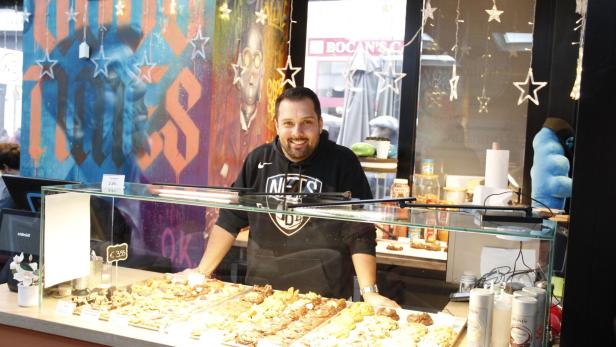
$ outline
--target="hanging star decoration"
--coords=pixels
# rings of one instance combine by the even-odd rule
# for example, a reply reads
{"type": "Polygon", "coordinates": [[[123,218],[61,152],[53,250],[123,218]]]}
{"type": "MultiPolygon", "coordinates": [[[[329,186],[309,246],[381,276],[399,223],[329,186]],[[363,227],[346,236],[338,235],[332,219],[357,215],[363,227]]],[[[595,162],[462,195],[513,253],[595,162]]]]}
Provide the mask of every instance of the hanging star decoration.
{"type": "Polygon", "coordinates": [[[139,73],[136,77],[146,81],[149,83],[152,83],[152,78],[151,76],[153,68],[158,64],[151,62],[147,55],[148,54],[144,54],[141,60],[137,63],[133,65],[135,69],[139,71],[139,73]]]}
{"type": "Polygon", "coordinates": [[[301,71],[302,67],[293,67],[290,54],[287,59],[285,66],[281,68],[277,68],[278,73],[280,73],[282,77],[281,85],[279,86],[284,87],[285,84],[289,84],[290,86],[294,88],[296,87],[295,76],[297,74],[301,71]],[[289,72],[290,70],[290,78],[286,78],[289,72]]]}
{"type": "Polygon", "coordinates": [[[466,55],[470,55],[471,46],[467,45],[468,44],[464,44],[459,47],[460,54],[461,52],[461,57],[465,56],[466,55]]]}
{"type": "Polygon", "coordinates": [[[535,105],[539,106],[539,102],[537,93],[541,89],[547,85],[547,82],[535,82],[532,69],[530,67],[527,75],[525,81],[521,82],[513,82],[514,86],[521,91],[517,104],[520,105],[527,99],[534,103],[535,105]],[[523,86],[527,86],[532,88],[532,92],[533,96],[531,98],[531,93],[527,93],[527,88],[523,88],[523,86]]]}
{"type": "Polygon", "coordinates": [[[401,90],[398,87],[398,82],[407,75],[404,73],[399,73],[395,72],[395,65],[393,61],[389,61],[385,66],[384,71],[376,71],[374,72],[380,81],[378,82],[383,82],[383,85],[380,86],[377,91],[377,95],[388,89],[399,95],[401,90]]]}
{"type": "Polygon", "coordinates": [[[450,80],[449,78],[450,92],[449,99],[450,101],[457,100],[458,98],[457,87],[459,80],[460,76],[458,74],[457,76],[456,68],[456,64],[453,64],[452,69],[452,76],[450,80]]]}
{"type": "Polygon", "coordinates": [[[424,25],[426,23],[428,19],[430,19],[434,20],[434,13],[437,9],[435,6],[434,9],[431,5],[430,1],[426,1],[428,2],[426,3],[424,9],[421,10],[423,15],[422,16],[422,21],[424,25]]]}
{"type": "Polygon", "coordinates": [[[489,16],[488,22],[490,22],[493,20],[494,20],[500,23],[501,22],[500,17],[501,14],[505,12],[503,11],[498,10],[495,3],[493,3],[493,7],[491,9],[487,9],[485,10],[489,16]]]}
{"type": "Polygon", "coordinates": [[[74,21],[76,21],[76,16],[77,16],[79,12],[74,11],[74,7],[71,5],[72,6],[68,9],[70,10],[65,12],[65,13],[67,16],[67,22],[74,21]]]}
{"type": "Polygon", "coordinates": [[[94,75],[93,73],[93,78],[95,78],[100,74],[104,75],[105,78],[108,78],[108,62],[110,59],[105,56],[104,50],[104,46],[102,44],[98,53],[96,57],[92,59],[91,60],[95,66],[94,75]]]}
{"type": "Polygon", "coordinates": [[[114,7],[115,7],[116,11],[116,16],[123,16],[124,14],[124,10],[125,6],[122,0],[118,0],[118,1],[114,7]]]}
{"type": "Polygon", "coordinates": [[[229,9],[227,2],[225,2],[219,7],[220,17],[221,19],[228,20],[230,19],[230,14],[232,11],[233,10],[229,9]]]}
{"type": "Polygon", "coordinates": [[[256,19],[256,23],[261,23],[259,24],[265,25],[267,20],[267,13],[263,8],[256,12],[255,11],[256,19]]]}
{"type": "Polygon", "coordinates": [[[59,61],[51,59],[50,59],[48,50],[46,51],[43,59],[37,60],[36,59],[36,63],[41,69],[39,75],[39,79],[43,78],[46,74],[50,79],[55,79],[53,68],[57,63],[59,61]]]}
{"type": "Polygon", "coordinates": [[[485,88],[483,88],[482,93],[482,95],[477,97],[477,99],[479,103],[479,108],[478,113],[488,113],[488,104],[491,98],[486,96],[485,93],[485,88]]]}
{"type": "Polygon", "coordinates": [[[190,43],[193,47],[193,50],[191,56],[191,60],[194,60],[197,55],[202,56],[200,57],[204,60],[206,59],[205,54],[205,46],[208,42],[211,39],[208,37],[204,37],[202,33],[202,29],[200,25],[195,35],[190,41],[190,43]]]}
{"type": "Polygon", "coordinates": [[[510,58],[514,58],[518,57],[518,53],[517,50],[513,49],[512,49],[508,51],[509,55],[510,58]]]}
{"type": "Polygon", "coordinates": [[[442,106],[441,102],[442,98],[446,93],[440,89],[439,85],[435,85],[432,91],[433,92],[428,93],[428,101],[429,105],[437,108],[441,108],[442,106]]]}
{"type": "Polygon", "coordinates": [[[23,19],[24,21],[29,23],[30,18],[31,14],[28,10],[28,8],[26,7],[24,7],[23,14],[23,19]]]}

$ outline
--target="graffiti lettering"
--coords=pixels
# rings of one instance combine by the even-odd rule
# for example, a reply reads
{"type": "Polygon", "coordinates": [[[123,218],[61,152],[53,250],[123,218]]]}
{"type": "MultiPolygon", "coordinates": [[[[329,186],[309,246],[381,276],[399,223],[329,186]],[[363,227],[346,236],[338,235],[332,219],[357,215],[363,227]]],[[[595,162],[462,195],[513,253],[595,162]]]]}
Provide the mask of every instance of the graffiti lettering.
{"type": "Polygon", "coordinates": [[[166,94],[165,107],[171,118],[161,130],[164,140],[163,153],[173,169],[176,175],[176,180],[178,180],[181,173],[184,169],[197,155],[199,148],[199,143],[200,131],[190,117],[187,111],[192,108],[201,96],[202,88],[199,82],[189,70],[184,68],[169,88],[166,94]],[[179,140],[178,137],[178,126],[185,137],[185,155],[182,155],[178,149],[179,140]],[[187,96],[187,105],[185,109],[181,102],[181,89],[187,96]]]}
{"type": "Polygon", "coordinates": [[[161,237],[161,252],[162,256],[171,259],[173,264],[182,267],[184,264],[187,267],[194,267],[193,262],[190,258],[188,252],[188,246],[190,245],[193,233],[185,234],[183,230],[179,230],[179,239],[177,243],[174,231],[170,228],[166,226],[161,237]],[[179,248],[176,248],[176,244],[179,244],[179,248]]]}

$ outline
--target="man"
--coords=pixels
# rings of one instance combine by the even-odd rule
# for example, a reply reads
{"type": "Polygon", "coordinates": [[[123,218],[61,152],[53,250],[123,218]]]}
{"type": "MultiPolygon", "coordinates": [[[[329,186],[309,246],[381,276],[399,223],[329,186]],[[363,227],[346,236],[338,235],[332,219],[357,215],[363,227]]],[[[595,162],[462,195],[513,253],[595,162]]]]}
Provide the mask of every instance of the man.
{"type": "MultiPolygon", "coordinates": [[[[354,267],[364,300],[374,305],[397,306],[395,302],[379,295],[376,286],[375,232],[372,224],[342,222],[279,214],[250,213],[231,210],[221,210],[218,220],[211,232],[206,250],[197,270],[207,276],[211,275],[231,247],[236,236],[240,229],[249,225],[251,229],[248,245],[248,266],[246,282],[250,284],[271,284],[278,289],[285,289],[292,286],[304,291],[314,291],[328,297],[350,297],[352,293],[352,276],[354,267]]],[[[332,192],[351,191],[355,198],[372,198],[368,183],[357,159],[351,151],[328,140],[328,134],[322,130],[323,124],[319,100],[315,93],[306,87],[287,89],[276,101],[275,124],[278,137],[271,143],[260,146],[249,154],[235,183],[234,187],[251,187],[260,192],[278,193],[285,192],[332,192]]],[[[279,204],[285,196],[274,196],[266,200],[271,209],[279,204]]]]}

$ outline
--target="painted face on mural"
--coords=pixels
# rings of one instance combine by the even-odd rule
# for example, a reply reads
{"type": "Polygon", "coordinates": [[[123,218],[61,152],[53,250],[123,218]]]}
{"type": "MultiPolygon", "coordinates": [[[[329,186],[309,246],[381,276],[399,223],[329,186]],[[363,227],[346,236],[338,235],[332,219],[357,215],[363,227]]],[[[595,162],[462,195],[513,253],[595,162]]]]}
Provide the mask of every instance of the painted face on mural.
{"type": "Polygon", "coordinates": [[[241,104],[241,110],[247,124],[255,112],[259,99],[259,95],[262,83],[263,69],[262,34],[256,27],[251,27],[246,36],[245,44],[240,53],[240,63],[243,68],[243,72],[241,75],[240,94],[241,104]]]}
{"type": "Polygon", "coordinates": [[[285,99],[279,104],[278,114],[275,125],[282,149],[286,157],[293,162],[298,162],[306,159],[314,152],[319,142],[319,137],[323,127],[322,119],[316,114],[312,100],[306,98],[298,100],[293,100],[285,99]]]}

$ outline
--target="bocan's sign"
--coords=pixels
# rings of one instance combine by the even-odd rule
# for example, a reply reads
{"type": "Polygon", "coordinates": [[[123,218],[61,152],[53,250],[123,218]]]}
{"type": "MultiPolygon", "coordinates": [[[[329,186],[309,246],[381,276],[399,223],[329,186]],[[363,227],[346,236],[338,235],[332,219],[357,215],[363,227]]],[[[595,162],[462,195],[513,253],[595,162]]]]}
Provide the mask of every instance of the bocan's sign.
{"type": "Polygon", "coordinates": [[[308,44],[308,56],[352,56],[360,46],[371,55],[379,56],[385,54],[389,51],[396,52],[401,52],[405,43],[400,40],[351,40],[344,38],[310,38],[308,44]]]}

